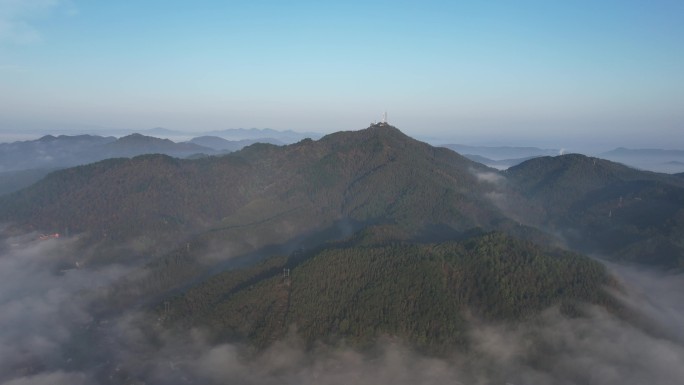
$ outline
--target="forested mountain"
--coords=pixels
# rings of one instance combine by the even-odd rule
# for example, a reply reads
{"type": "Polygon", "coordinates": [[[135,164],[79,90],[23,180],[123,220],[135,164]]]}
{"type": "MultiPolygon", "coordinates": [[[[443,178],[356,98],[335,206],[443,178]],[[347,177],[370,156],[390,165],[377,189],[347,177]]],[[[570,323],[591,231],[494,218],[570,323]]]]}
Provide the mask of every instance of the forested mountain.
{"type": "Polygon", "coordinates": [[[595,252],[611,258],[674,267],[684,267],[684,182],[679,178],[665,174],[639,171],[620,164],[605,160],[574,154],[555,157],[536,158],[509,169],[505,173],[509,181],[524,195],[545,210],[545,219],[539,224],[562,233],[574,248],[588,252],[595,252]]]}
{"type": "Polygon", "coordinates": [[[146,154],[164,154],[176,157],[186,157],[193,154],[202,152],[209,153],[213,153],[212,149],[192,143],[176,143],[168,139],[163,139],[137,134],[132,134],[111,142],[107,143],[99,150],[103,151],[107,158],[120,157],[129,157],[146,154]]]}
{"type": "MultiPolygon", "coordinates": [[[[317,141],[307,140],[288,146],[256,144],[225,156],[183,160],[161,155],[148,155],[127,159],[114,159],[53,173],[36,185],[0,201],[0,220],[43,231],[81,234],[88,242],[123,243],[139,254],[160,254],[198,237],[232,250],[225,258],[252,252],[268,245],[285,244],[298,237],[306,237],[346,220],[357,228],[376,223],[389,223],[403,230],[408,240],[440,227],[442,234],[455,234],[475,228],[497,229],[520,235],[530,230],[511,225],[517,222],[562,234],[573,248],[610,257],[672,267],[680,266],[684,249],[682,233],[684,181],[676,176],[640,171],[605,160],[578,155],[536,158],[498,174],[493,170],[446,149],[433,147],[408,137],[392,126],[379,124],[362,131],[333,133],[317,141]]],[[[171,147],[194,151],[192,145],[134,135],[109,143],[105,146],[160,150],[171,147]]]]}
{"type": "Polygon", "coordinates": [[[1,219],[45,231],[63,231],[68,228],[72,234],[84,233],[89,241],[135,242],[136,251],[145,252],[174,248],[175,242],[207,232],[239,254],[270,244],[276,244],[326,228],[341,220],[363,223],[389,222],[401,227],[410,234],[418,234],[430,224],[444,225],[456,232],[477,227],[492,229],[508,220],[485,196],[493,187],[476,176],[478,172],[488,173],[493,171],[446,149],[432,147],[412,139],[391,126],[377,125],[365,130],[332,134],[317,141],[307,140],[285,147],[257,143],[230,155],[192,160],[182,160],[160,155],[150,155],[128,159],[114,159],[57,172],[21,193],[6,197],[0,203],[1,219]]]}
{"type": "Polygon", "coordinates": [[[614,311],[618,310],[615,300],[604,291],[605,286],[615,286],[602,265],[583,256],[557,250],[544,249],[529,242],[519,241],[499,233],[492,233],[457,242],[433,244],[388,243],[372,244],[355,242],[333,245],[308,253],[294,253],[288,257],[272,258],[251,268],[221,273],[206,280],[170,300],[166,310],[159,308],[159,314],[167,326],[185,328],[201,326],[208,328],[217,340],[246,340],[263,347],[284,336],[291,325],[296,325],[298,333],[310,343],[321,341],[332,343],[342,339],[352,344],[370,344],[381,335],[397,336],[420,348],[435,351],[468,346],[467,333],[472,318],[483,320],[519,320],[536,315],[544,309],[557,304],[568,315],[581,314],[581,303],[601,304],[614,311]]]}
{"type": "MultiPolygon", "coordinates": [[[[165,327],[183,329],[198,326],[211,330],[216,341],[239,340],[263,348],[283,336],[292,325],[307,342],[344,340],[361,346],[382,335],[395,335],[423,349],[438,351],[447,346],[467,346],[468,317],[493,321],[517,320],[535,316],[548,307],[559,306],[567,316],[582,315],[582,302],[595,304],[620,314],[622,310],[603,289],[619,287],[601,264],[582,256],[558,249],[560,233],[571,248],[653,265],[681,268],[684,180],[674,176],[638,171],[613,162],[577,155],[535,158],[501,173],[444,148],[433,147],[410,138],[388,124],[375,124],[365,130],[333,133],[316,141],[308,139],[286,146],[255,144],[230,154],[183,160],[160,154],[111,159],[55,172],[29,188],[0,198],[0,222],[13,224],[4,233],[32,230],[67,233],[78,249],[78,267],[101,266],[114,262],[143,266],[138,280],[135,275],[112,291],[110,312],[137,303],[152,306],[165,327]]],[[[126,139],[163,147],[170,143],[132,136],[126,139]]]]}

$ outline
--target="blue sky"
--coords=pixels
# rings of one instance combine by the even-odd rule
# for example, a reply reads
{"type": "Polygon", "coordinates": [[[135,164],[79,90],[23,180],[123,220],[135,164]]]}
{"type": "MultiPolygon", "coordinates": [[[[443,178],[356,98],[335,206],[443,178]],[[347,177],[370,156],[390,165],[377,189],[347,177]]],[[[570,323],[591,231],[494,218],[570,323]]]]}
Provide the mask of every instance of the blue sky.
{"type": "Polygon", "coordinates": [[[583,142],[615,145],[684,148],[684,1],[580,1],[354,1],[172,1],[0,0],[0,129],[16,129],[93,126],[144,129],[160,126],[181,130],[262,127],[328,132],[362,128],[388,110],[390,122],[412,136],[446,137],[464,143],[572,145],[583,142]]]}

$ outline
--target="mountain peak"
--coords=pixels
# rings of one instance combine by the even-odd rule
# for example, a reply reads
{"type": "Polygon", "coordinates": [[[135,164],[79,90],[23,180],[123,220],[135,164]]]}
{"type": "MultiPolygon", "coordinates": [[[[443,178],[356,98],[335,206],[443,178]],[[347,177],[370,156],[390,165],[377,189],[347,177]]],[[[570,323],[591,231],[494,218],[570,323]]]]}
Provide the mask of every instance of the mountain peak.
{"type": "Polygon", "coordinates": [[[379,123],[373,123],[366,129],[373,132],[399,134],[408,138],[409,137],[402,132],[402,131],[386,122],[381,122],[379,123]]]}

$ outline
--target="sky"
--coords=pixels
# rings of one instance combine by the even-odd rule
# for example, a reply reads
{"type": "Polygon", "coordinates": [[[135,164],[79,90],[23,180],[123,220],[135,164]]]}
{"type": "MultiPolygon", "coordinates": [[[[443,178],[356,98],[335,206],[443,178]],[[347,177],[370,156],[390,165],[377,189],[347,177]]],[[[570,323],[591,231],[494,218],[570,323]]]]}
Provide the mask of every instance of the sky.
{"type": "Polygon", "coordinates": [[[387,111],[390,123],[412,136],[438,138],[468,144],[527,144],[567,147],[580,143],[684,149],[684,0],[472,1],[293,0],[175,1],[0,0],[0,130],[49,130],[98,127],[142,130],[155,127],[194,131],[252,127],[322,132],[362,129],[387,111]]]}

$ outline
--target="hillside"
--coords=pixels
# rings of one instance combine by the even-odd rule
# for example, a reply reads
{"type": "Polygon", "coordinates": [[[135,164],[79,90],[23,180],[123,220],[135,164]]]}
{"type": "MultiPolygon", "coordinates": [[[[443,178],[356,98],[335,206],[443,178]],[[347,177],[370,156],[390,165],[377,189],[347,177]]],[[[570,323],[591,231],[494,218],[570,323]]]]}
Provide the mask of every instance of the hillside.
{"type": "Polygon", "coordinates": [[[40,180],[45,177],[49,173],[55,170],[52,169],[31,169],[27,170],[13,171],[0,172],[0,195],[3,195],[11,193],[27,187],[40,180]]]}
{"type": "Polygon", "coordinates": [[[133,134],[119,138],[112,142],[107,143],[100,149],[105,153],[107,157],[129,157],[147,154],[165,154],[176,157],[186,157],[193,154],[200,153],[212,153],[213,149],[192,143],[176,143],[168,139],[163,139],[137,134],[133,134]]]}
{"type": "Polygon", "coordinates": [[[477,227],[492,229],[508,220],[486,197],[492,186],[479,180],[475,174],[492,170],[445,149],[433,147],[410,138],[391,126],[376,125],[364,130],[331,134],[317,141],[307,140],[288,146],[256,144],[226,156],[189,160],[182,160],[160,155],[150,155],[127,159],[113,159],[53,173],[34,186],[0,200],[0,220],[13,222],[22,227],[48,232],[63,232],[67,228],[73,234],[82,234],[90,244],[98,242],[124,244],[139,254],[166,252],[197,237],[221,244],[227,258],[256,250],[266,245],[279,244],[328,228],[340,221],[359,223],[394,223],[410,234],[418,234],[429,225],[441,224],[457,232],[477,227]]]}
{"type": "Polygon", "coordinates": [[[580,303],[595,303],[616,310],[615,303],[604,290],[604,285],[614,285],[602,265],[585,257],[561,251],[541,248],[529,242],[521,242],[497,232],[455,242],[432,244],[386,243],[380,244],[352,242],[328,247],[309,253],[295,253],[288,257],[271,258],[254,267],[221,273],[169,300],[168,311],[159,307],[159,314],[167,325],[179,328],[208,327],[217,341],[247,340],[261,348],[284,336],[292,325],[309,344],[320,340],[331,344],[343,338],[348,343],[364,346],[382,335],[396,336],[420,348],[433,351],[467,345],[467,332],[473,319],[486,320],[519,320],[528,318],[551,306],[559,306],[567,315],[581,314],[580,303]]]}
{"type": "Polygon", "coordinates": [[[684,192],[684,184],[681,179],[669,175],[640,171],[617,163],[581,155],[566,155],[552,158],[537,158],[508,169],[504,174],[521,193],[546,211],[545,220],[540,225],[562,233],[572,247],[587,252],[595,252],[614,259],[633,261],[670,267],[684,267],[684,192]]]}

